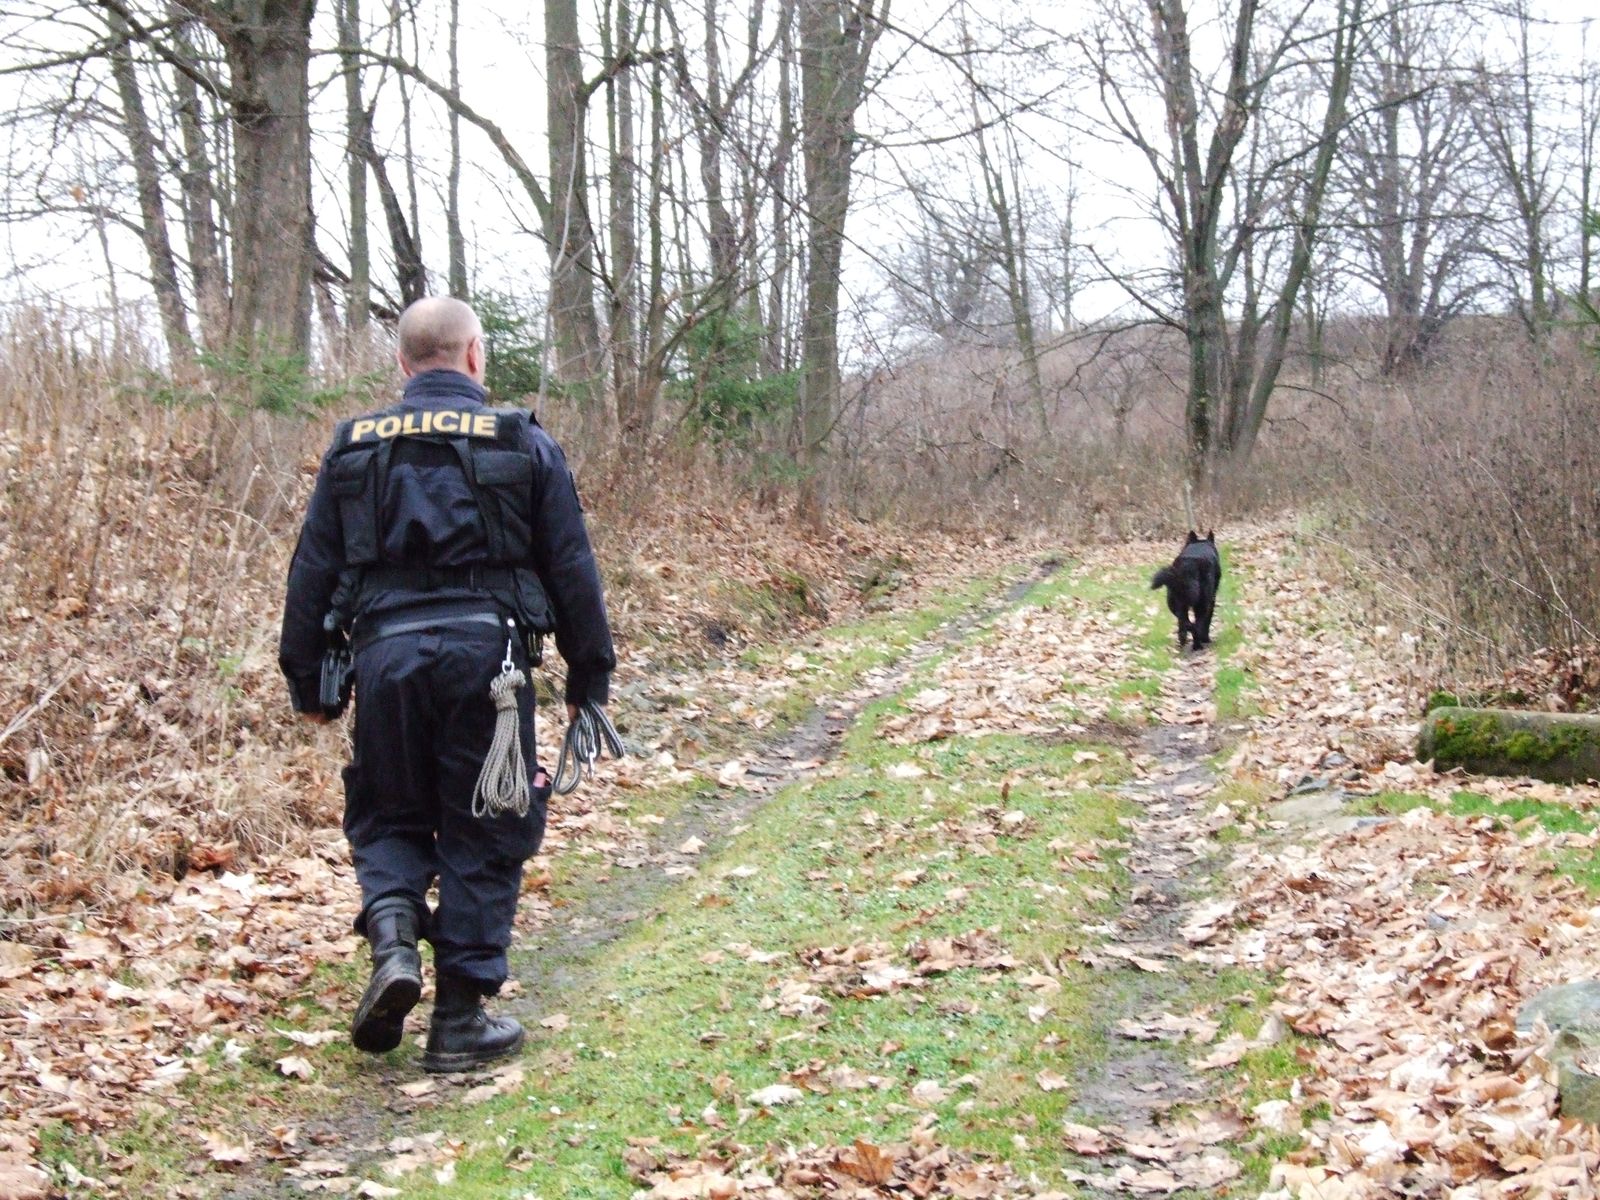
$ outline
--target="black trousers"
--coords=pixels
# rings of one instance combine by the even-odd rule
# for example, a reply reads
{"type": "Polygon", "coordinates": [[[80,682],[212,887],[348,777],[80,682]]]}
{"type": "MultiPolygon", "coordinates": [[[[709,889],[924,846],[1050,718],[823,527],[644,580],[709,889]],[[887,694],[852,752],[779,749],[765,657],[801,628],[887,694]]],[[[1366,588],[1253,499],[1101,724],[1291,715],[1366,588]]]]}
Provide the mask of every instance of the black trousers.
{"type": "MultiPolygon", "coordinates": [[[[377,900],[403,896],[416,906],[421,928],[434,947],[437,970],[474,980],[485,995],[496,992],[508,975],[507,955],[525,859],[537,851],[544,831],[549,787],[536,788],[527,817],[474,818],[471,809],[475,785],[492,740],[496,714],[488,690],[505,657],[507,636],[490,625],[445,626],[381,638],[356,653],[354,754],[344,773],[346,800],[344,824],[362,894],[363,909],[355,927],[364,933],[366,913],[377,900]],[[426,896],[435,880],[438,886],[438,909],[430,915],[426,896]]],[[[530,781],[536,774],[531,685],[517,691],[522,744],[530,781]]],[[[516,666],[527,668],[521,644],[513,650],[516,666]]]]}

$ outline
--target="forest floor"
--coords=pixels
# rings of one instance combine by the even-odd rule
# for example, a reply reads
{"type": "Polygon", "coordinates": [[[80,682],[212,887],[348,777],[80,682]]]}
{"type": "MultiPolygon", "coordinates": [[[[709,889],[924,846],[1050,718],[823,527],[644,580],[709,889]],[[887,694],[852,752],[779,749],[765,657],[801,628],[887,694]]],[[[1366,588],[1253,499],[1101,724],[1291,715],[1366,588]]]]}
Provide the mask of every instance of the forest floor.
{"type": "Polygon", "coordinates": [[[495,1004],[530,1027],[530,1046],[518,1060],[471,1077],[429,1078],[418,1067],[427,996],[401,1049],[372,1059],[349,1048],[345,1022],[365,978],[366,948],[349,930],[356,897],[339,830],[322,830],[303,853],[204,868],[101,921],[90,915],[36,941],[0,941],[0,1024],[11,1049],[0,1069],[0,1195],[689,1197],[1442,1196],[1578,1196],[1600,1165],[1595,1130],[1560,1119],[1543,1037],[1514,1030],[1517,1007],[1545,986],[1600,974],[1597,789],[1445,777],[1409,760],[1419,707],[1405,634],[1358,620],[1332,563],[1290,524],[1234,531],[1212,650],[1181,654],[1149,573],[1172,554],[1164,544],[986,546],[887,596],[879,612],[705,667],[637,658],[619,673],[614,710],[635,753],[555,808],[546,848],[529,866],[508,993],[495,1004]]]}

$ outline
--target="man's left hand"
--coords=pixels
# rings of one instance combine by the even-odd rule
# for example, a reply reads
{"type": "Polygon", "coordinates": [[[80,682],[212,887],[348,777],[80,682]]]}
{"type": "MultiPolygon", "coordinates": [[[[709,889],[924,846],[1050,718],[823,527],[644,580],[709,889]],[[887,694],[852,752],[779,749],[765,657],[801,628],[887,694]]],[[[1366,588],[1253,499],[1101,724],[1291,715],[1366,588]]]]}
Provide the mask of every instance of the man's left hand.
{"type": "Polygon", "coordinates": [[[325,713],[313,711],[308,711],[297,714],[304,720],[314,724],[324,725],[330,723],[330,719],[325,713]]]}

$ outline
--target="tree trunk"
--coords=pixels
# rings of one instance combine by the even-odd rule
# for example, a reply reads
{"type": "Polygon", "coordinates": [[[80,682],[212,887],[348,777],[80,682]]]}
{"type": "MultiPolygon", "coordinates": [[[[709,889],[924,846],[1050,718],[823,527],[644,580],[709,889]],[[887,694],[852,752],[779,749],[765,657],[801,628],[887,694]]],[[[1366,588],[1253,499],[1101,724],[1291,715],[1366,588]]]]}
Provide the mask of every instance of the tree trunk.
{"type": "Polygon", "coordinates": [[[227,336],[234,351],[252,358],[266,356],[305,360],[309,351],[312,261],[308,79],[311,21],[315,0],[235,0],[205,6],[201,11],[224,48],[228,68],[233,130],[232,245],[233,281],[227,336]]]}
{"type": "MultiPolygon", "coordinates": [[[[218,203],[215,174],[201,112],[202,101],[195,80],[183,72],[175,72],[176,114],[183,144],[183,165],[178,179],[183,201],[185,238],[194,286],[196,315],[201,342],[212,350],[224,345],[229,304],[227,272],[222,253],[223,240],[218,225],[218,203]]],[[[179,55],[188,62],[196,58],[189,36],[188,13],[174,6],[169,7],[169,15],[177,23],[172,34],[179,55]]]]}
{"type": "Polygon", "coordinates": [[[863,96],[867,63],[884,15],[873,0],[799,0],[803,162],[807,220],[807,251],[800,402],[801,466],[805,472],[800,512],[815,529],[825,528],[831,505],[828,444],[840,410],[840,372],[837,343],[841,261],[852,174],[856,113],[863,96]]]}
{"type": "Polygon", "coordinates": [[[369,319],[371,291],[367,201],[367,163],[368,121],[362,98],[360,53],[362,41],[358,0],[339,0],[338,15],[341,67],[344,73],[349,224],[349,282],[346,288],[346,325],[352,332],[365,329],[369,319]]]}
{"type": "Polygon", "coordinates": [[[576,0],[546,0],[545,11],[550,206],[545,231],[551,270],[550,310],[554,378],[574,391],[582,403],[591,437],[599,433],[603,355],[594,295],[595,239],[589,212],[585,122],[586,112],[576,0]]]}
{"type": "MultiPolygon", "coordinates": [[[[610,338],[614,392],[618,409],[619,447],[626,463],[636,463],[648,449],[654,418],[654,395],[641,369],[638,318],[639,252],[638,219],[638,169],[632,70],[624,68],[614,72],[608,82],[610,277],[610,338]]],[[[617,0],[606,51],[608,59],[617,60],[632,52],[638,37],[629,0],[617,0]]]]}
{"type": "MultiPolygon", "coordinates": [[[[451,107],[448,118],[449,142],[449,165],[447,181],[446,216],[449,291],[452,296],[465,300],[470,298],[466,260],[465,241],[461,220],[459,192],[462,166],[459,112],[451,107]]],[[[459,65],[458,46],[459,24],[459,0],[450,0],[448,46],[449,88],[454,93],[459,94],[459,65]]]]}
{"type": "Polygon", "coordinates": [[[725,310],[730,294],[736,289],[739,276],[737,231],[727,203],[722,177],[723,131],[728,114],[723,92],[719,41],[720,19],[717,0],[704,0],[705,106],[694,113],[698,138],[701,181],[705,196],[708,227],[707,240],[711,270],[704,289],[709,298],[703,305],[708,312],[725,310]]]}
{"type": "Polygon", "coordinates": [[[111,67],[119,95],[134,174],[141,217],[141,233],[150,267],[152,286],[156,297],[171,366],[175,378],[181,379],[193,373],[195,348],[179,283],[178,269],[171,245],[154,142],[136,69],[126,37],[128,32],[126,21],[113,14],[107,21],[111,34],[120,41],[111,58],[111,67]]]}
{"type": "Polygon", "coordinates": [[[766,322],[768,332],[766,362],[768,372],[775,374],[788,370],[792,365],[789,349],[788,289],[786,285],[792,271],[790,184],[792,149],[795,143],[793,83],[792,78],[794,0],[783,0],[778,35],[778,126],[776,146],[767,170],[773,225],[773,264],[768,290],[766,322]]]}
{"type": "Polygon", "coordinates": [[[369,129],[363,136],[367,159],[378,187],[381,202],[390,236],[402,308],[411,304],[427,295],[427,275],[416,230],[408,226],[404,208],[389,176],[385,159],[373,148],[369,129]]]}

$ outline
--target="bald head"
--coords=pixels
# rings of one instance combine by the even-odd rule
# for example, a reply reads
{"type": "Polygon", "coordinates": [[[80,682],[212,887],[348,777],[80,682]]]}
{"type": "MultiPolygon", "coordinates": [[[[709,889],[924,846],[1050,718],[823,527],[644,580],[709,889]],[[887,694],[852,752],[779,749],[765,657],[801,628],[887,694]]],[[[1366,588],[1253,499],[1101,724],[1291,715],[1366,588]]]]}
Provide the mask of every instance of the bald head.
{"type": "Polygon", "coordinates": [[[402,314],[398,323],[398,357],[402,371],[408,376],[427,370],[444,368],[460,371],[481,382],[484,360],[481,325],[477,316],[465,302],[449,297],[427,297],[414,302],[402,314]]]}

